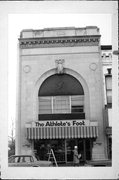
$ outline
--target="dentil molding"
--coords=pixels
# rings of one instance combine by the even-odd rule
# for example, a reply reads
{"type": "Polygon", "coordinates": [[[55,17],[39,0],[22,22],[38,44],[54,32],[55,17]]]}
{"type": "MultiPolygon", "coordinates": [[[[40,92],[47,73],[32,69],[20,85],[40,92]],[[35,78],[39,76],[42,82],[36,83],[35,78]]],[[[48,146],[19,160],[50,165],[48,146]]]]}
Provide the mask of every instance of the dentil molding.
{"type": "Polygon", "coordinates": [[[20,38],[19,41],[19,45],[21,49],[32,48],[41,48],[58,47],[64,47],[81,46],[97,46],[99,45],[100,37],[99,35],[95,36],[87,36],[81,37],[83,36],[66,37],[61,37],[57,38],[59,37],[53,38],[20,38]]]}

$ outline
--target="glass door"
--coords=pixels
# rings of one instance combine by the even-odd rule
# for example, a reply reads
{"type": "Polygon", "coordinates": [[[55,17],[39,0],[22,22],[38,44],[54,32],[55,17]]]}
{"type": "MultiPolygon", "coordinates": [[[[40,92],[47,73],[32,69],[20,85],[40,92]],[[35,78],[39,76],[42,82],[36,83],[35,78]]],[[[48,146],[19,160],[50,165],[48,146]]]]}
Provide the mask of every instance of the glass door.
{"type": "Polygon", "coordinates": [[[77,146],[78,148],[78,154],[81,154],[80,163],[83,165],[84,164],[86,160],[90,160],[91,158],[91,151],[92,147],[91,144],[91,140],[89,139],[70,139],[68,140],[67,138],[66,142],[67,146],[66,147],[67,158],[67,162],[65,163],[73,163],[73,158],[74,146],[77,146]]]}

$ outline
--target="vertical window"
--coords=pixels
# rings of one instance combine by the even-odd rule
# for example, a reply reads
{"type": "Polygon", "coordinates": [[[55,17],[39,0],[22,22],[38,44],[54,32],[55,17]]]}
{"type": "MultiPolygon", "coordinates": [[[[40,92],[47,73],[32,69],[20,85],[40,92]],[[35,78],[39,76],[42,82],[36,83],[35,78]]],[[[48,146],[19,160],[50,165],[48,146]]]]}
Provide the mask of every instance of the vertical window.
{"type": "Polygon", "coordinates": [[[52,98],[49,96],[41,96],[43,97],[39,97],[39,114],[51,114],[52,112],[52,98]]]}
{"type": "Polygon", "coordinates": [[[78,96],[71,96],[71,112],[74,113],[79,113],[84,112],[84,96],[82,95],[78,96]]]}

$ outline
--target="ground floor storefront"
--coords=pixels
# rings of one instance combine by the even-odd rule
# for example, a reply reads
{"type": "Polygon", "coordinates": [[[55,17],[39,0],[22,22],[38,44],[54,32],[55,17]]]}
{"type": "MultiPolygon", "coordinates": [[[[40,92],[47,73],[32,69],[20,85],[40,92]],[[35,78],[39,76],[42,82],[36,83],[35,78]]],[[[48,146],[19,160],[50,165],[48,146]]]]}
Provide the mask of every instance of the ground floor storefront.
{"type": "MultiPolygon", "coordinates": [[[[89,138],[84,139],[80,139],[76,138],[77,139],[55,139],[49,140],[51,139],[40,140],[36,140],[32,143],[34,143],[34,147],[35,153],[37,157],[38,158],[42,160],[48,160],[51,148],[53,150],[56,160],[59,166],[60,165],[73,165],[74,147],[77,146],[78,155],[79,154],[81,154],[80,163],[80,165],[84,165],[87,160],[91,160],[92,151],[93,143],[94,139],[89,138]]],[[[52,159],[49,159],[54,161],[53,156],[52,159]]]]}
{"type": "Polygon", "coordinates": [[[48,160],[51,149],[52,149],[56,160],[59,166],[60,165],[66,166],[70,165],[72,166],[74,162],[74,148],[77,147],[78,154],[81,154],[80,163],[81,164],[83,165],[88,161],[92,159],[92,152],[94,144],[98,136],[98,123],[96,122],[91,122],[88,120],[62,120],[58,121],[57,120],[53,121],[40,121],[28,123],[26,125],[26,132],[27,136],[26,137],[28,141],[32,144],[32,151],[38,159],[43,160],[48,160]]]}

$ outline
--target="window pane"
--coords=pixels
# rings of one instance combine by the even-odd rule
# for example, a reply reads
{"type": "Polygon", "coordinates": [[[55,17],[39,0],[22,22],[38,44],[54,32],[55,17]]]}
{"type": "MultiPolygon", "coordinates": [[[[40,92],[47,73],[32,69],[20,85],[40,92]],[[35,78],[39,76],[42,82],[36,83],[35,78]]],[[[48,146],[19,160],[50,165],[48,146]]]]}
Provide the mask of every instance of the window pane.
{"type": "Polygon", "coordinates": [[[72,106],[71,111],[72,113],[76,113],[83,112],[83,108],[84,110],[83,106],[72,106]]]}
{"type": "Polygon", "coordinates": [[[47,97],[39,97],[39,114],[51,114],[52,112],[52,104],[51,97],[47,96],[49,97],[45,96],[47,97]]]}
{"type": "Polygon", "coordinates": [[[25,162],[31,162],[30,157],[30,156],[26,157],[25,158],[25,162]]]}
{"type": "Polygon", "coordinates": [[[57,97],[53,97],[53,113],[70,113],[70,99],[69,98],[71,97],[67,96],[55,96],[57,97]]]}
{"type": "Polygon", "coordinates": [[[74,106],[84,105],[84,96],[82,95],[77,96],[79,95],[75,96],[71,96],[71,105],[74,106]]]}

